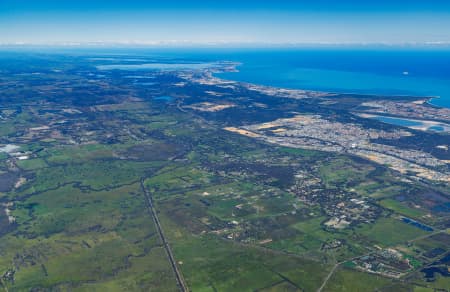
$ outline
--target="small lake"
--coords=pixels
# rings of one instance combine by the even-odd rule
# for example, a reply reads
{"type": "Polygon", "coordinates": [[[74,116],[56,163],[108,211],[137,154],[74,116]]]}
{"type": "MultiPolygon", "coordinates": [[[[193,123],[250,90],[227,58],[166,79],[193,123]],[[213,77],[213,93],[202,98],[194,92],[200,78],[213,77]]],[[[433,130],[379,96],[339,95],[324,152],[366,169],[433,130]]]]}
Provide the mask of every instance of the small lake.
{"type": "Polygon", "coordinates": [[[159,101],[164,101],[169,102],[173,100],[173,97],[169,96],[157,96],[159,97],[155,97],[152,99],[159,101]]]}
{"type": "Polygon", "coordinates": [[[412,128],[412,129],[428,131],[439,132],[450,132],[450,125],[443,123],[439,123],[432,121],[425,121],[409,119],[400,118],[383,116],[374,115],[368,117],[382,122],[394,125],[412,128]]]}
{"type": "Polygon", "coordinates": [[[442,267],[428,267],[430,268],[425,268],[421,270],[425,275],[425,278],[429,281],[433,281],[434,277],[435,279],[435,274],[439,274],[444,277],[450,277],[450,273],[446,268],[442,267]]]}
{"type": "Polygon", "coordinates": [[[423,230],[431,232],[432,230],[433,232],[433,228],[430,227],[419,222],[409,218],[404,217],[403,216],[402,221],[406,223],[414,226],[423,230]]]}
{"type": "Polygon", "coordinates": [[[373,118],[375,119],[386,123],[397,125],[400,126],[408,127],[417,126],[421,126],[423,125],[421,122],[413,120],[398,118],[389,117],[383,116],[377,116],[373,118]]]}

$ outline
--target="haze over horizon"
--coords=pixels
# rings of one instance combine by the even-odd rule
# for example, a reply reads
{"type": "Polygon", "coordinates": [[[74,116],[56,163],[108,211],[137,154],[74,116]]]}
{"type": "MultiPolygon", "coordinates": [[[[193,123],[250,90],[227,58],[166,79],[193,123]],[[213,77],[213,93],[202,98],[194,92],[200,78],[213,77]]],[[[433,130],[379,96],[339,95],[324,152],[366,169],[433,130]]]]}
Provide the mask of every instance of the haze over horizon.
{"type": "Polygon", "coordinates": [[[336,1],[320,0],[313,3],[302,1],[267,1],[263,3],[256,1],[222,1],[215,3],[199,0],[186,2],[173,0],[165,1],[90,1],[84,0],[67,2],[47,0],[40,1],[14,0],[5,0],[0,2],[0,44],[39,44],[117,43],[128,44],[146,44],[150,45],[167,44],[309,44],[313,43],[334,44],[374,43],[393,44],[415,43],[424,44],[450,44],[450,3],[446,1],[379,1],[375,3],[365,3],[350,0],[336,1]]]}

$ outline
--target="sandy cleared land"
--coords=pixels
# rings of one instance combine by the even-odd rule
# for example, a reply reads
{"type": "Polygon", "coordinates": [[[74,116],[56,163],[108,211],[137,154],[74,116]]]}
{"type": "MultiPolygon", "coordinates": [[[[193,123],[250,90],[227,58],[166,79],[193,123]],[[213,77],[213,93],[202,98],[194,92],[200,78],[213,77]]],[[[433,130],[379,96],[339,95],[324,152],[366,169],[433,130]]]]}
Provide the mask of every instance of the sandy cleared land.
{"type": "Polygon", "coordinates": [[[223,128],[228,131],[233,132],[246,136],[254,138],[260,137],[261,135],[255,133],[250,131],[237,128],[233,127],[225,127],[227,128],[223,128]]]}

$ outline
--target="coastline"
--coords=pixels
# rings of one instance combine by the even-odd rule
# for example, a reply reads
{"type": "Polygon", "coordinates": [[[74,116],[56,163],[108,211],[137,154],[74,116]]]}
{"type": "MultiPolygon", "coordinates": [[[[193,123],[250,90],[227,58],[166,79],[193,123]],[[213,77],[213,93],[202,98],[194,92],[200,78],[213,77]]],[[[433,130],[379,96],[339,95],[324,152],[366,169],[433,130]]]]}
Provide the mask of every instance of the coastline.
{"type": "Polygon", "coordinates": [[[413,102],[418,102],[422,101],[421,104],[431,106],[435,108],[450,108],[450,107],[445,107],[431,102],[435,99],[440,99],[440,96],[428,96],[412,95],[394,94],[366,93],[357,92],[349,91],[326,91],[318,89],[311,89],[275,86],[264,84],[231,79],[225,78],[220,77],[220,74],[232,73],[236,73],[241,72],[236,68],[243,65],[242,63],[230,61],[227,67],[220,68],[219,71],[213,70],[218,68],[209,68],[205,70],[210,76],[208,77],[217,79],[223,82],[233,82],[249,86],[265,88],[274,90],[293,91],[313,93],[330,96],[349,95],[359,96],[368,98],[371,97],[379,97],[384,100],[395,97],[396,98],[403,98],[411,100],[413,102]]]}

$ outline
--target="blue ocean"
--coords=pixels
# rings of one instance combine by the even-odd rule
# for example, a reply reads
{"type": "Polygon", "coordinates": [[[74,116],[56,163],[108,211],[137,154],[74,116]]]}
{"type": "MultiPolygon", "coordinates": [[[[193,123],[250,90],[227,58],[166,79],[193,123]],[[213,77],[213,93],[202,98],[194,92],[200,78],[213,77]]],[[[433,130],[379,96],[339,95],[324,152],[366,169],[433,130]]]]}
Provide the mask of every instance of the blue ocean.
{"type": "Polygon", "coordinates": [[[420,50],[404,49],[305,49],[285,50],[251,50],[247,51],[222,53],[221,59],[240,62],[239,72],[217,74],[217,76],[226,79],[280,87],[296,89],[305,89],[344,93],[352,93],[386,95],[408,95],[430,97],[440,97],[431,99],[432,104],[450,108],[450,50],[424,49],[420,50]]]}

